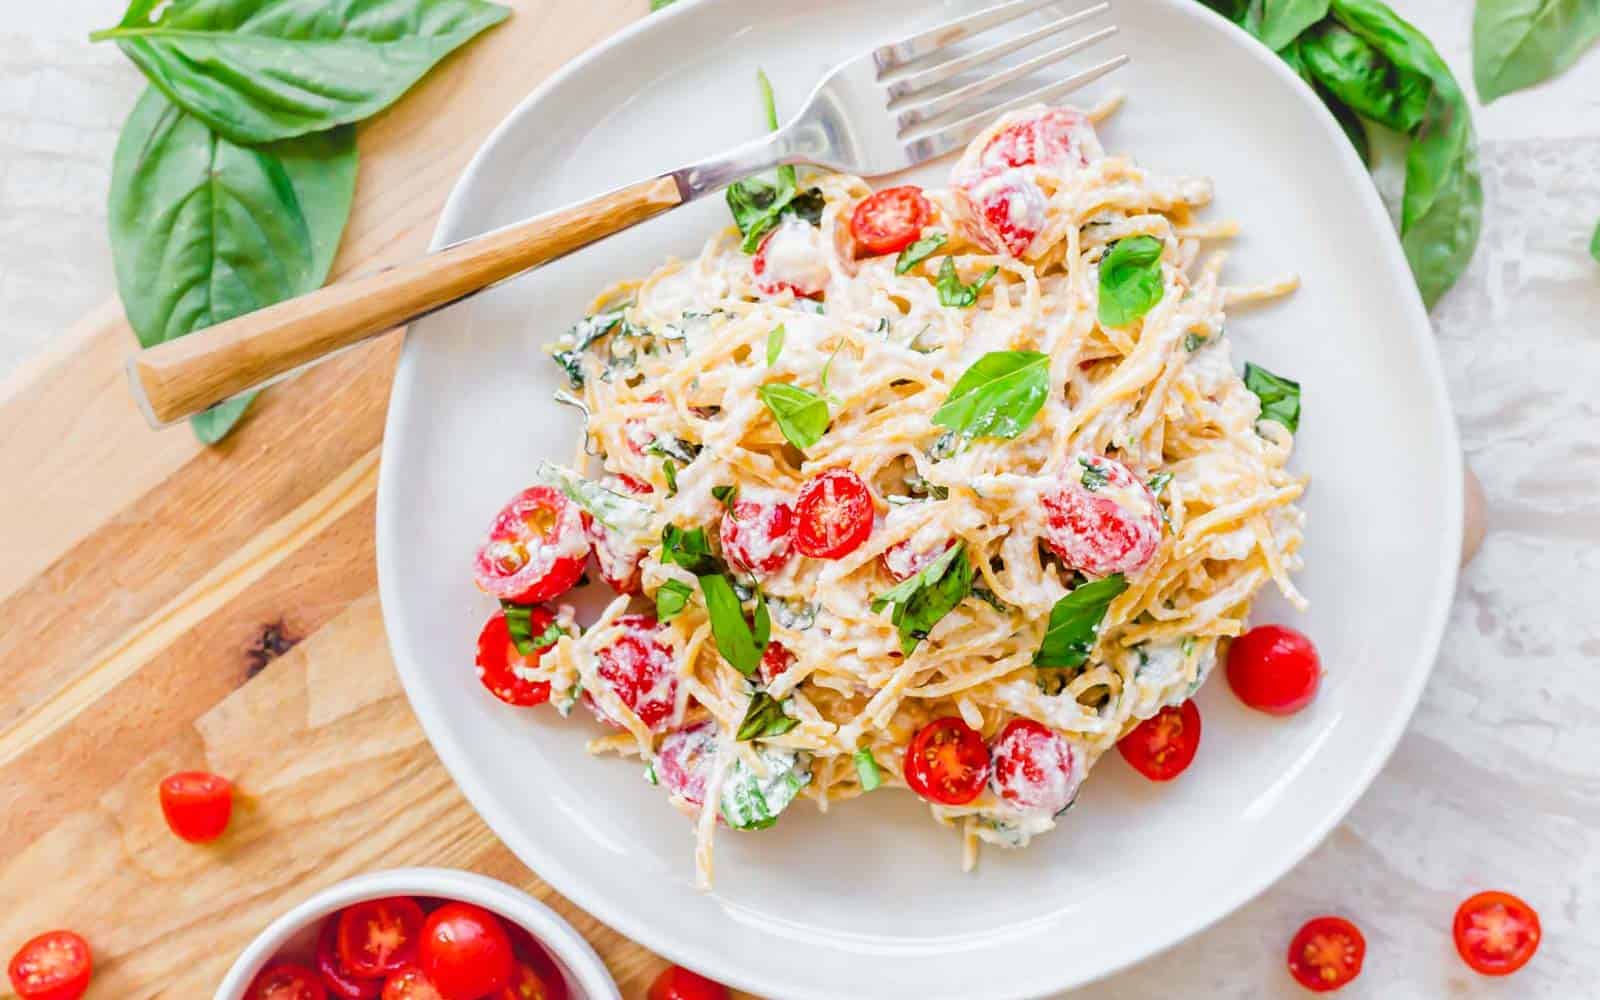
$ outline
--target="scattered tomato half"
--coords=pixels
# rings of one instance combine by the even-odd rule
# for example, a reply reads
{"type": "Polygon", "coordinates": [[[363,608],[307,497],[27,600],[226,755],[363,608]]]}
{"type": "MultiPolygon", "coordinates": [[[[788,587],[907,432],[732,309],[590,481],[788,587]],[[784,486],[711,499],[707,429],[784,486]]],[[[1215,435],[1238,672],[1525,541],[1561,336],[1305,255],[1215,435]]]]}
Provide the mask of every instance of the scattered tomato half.
{"type": "Polygon", "coordinates": [[[1082,778],[1071,746],[1062,736],[1033,719],[1017,718],[1008,723],[989,745],[992,767],[992,784],[996,793],[1005,801],[1021,809],[1043,811],[1053,816],[1066,808],[1075,797],[1082,778]]]}
{"type": "Polygon", "coordinates": [[[501,991],[488,1000],[550,1000],[550,995],[542,978],[526,962],[518,962],[511,979],[501,991]]]}
{"type": "Polygon", "coordinates": [[[1290,973],[1299,984],[1314,992],[1330,992],[1345,986],[1358,976],[1362,968],[1366,945],[1361,931],[1350,921],[1336,916],[1320,916],[1303,925],[1292,939],[1288,948],[1287,961],[1290,973]]]}
{"type": "Polygon", "coordinates": [[[858,246],[869,256],[897,253],[919,238],[924,227],[932,220],[932,207],[919,188],[911,184],[882,190],[861,201],[853,211],[850,222],[850,231],[858,246]]]}
{"type": "Polygon", "coordinates": [[[790,556],[794,533],[794,510],[789,504],[780,502],[770,503],[741,498],[735,501],[722,517],[719,533],[723,556],[740,569],[761,574],[770,574],[782,568],[790,556]]]}
{"type": "Polygon", "coordinates": [[[8,966],[8,975],[12,988],[21,1000],[76,1000],[84,994],[91,979],[92,961],[88,944],[79,934],[68,930],[56,930],[41,934],[25,942],[13,956],[8,966]]]}
{"type": "Polygon", "coordinates": [[[849,554],[866,541],[872,532],[875,510],[869,487],[853,472],[843,467],[823,471],[803,485],[796,498],[796,546],[803,555],[823,559],[837,559],[849,554]]]}
{"type": "Polygon", "coordinates": [[[922,727],[912,738],[905,756],[904,775],[909,787],[924,798],[947,805],[960,805],[972,801],[981,793],[990,776],[989,752],[980,734],[958,717],[951,716],[938,719],[922,727]]]}
{"type": "Polygon", "coordinates": [[[1119,741],[1118,749],[1129,764],[1152,781],[1169,781],[1189,767],[1195,757],[1201,736],[1201,716],[1193,701],[1186,701],[1180,706],[1165,706],[1154,716],[1143,721],[1119,741]]]}
{"type": "Polygon", "coordinates": [[[339,914],[337,940],[339,963],[348,974],[357,978],[374,978],[386,976],[415,961],[424,915],[418,903],[410,897],[388,897],[360,902],[346,908],[339,914]]]}
{"type": "Polygon", "coordinates": [[[246,996],[246,1000],[327,1000],[327,991],[315,972],[298,964],[283,962],[268,967],[254,980],[246,996]]]}
{"type": "Polygon", "coordinates": [[[162,810],[168,826],[176,836],[191,843],[204,843],[216,840],[225,832],[231,816],[233,801],[233,787],[227,779],[207,772],[179,772],[169,776],[160,783],[159,796],[162,810]]]}
{"type": "Polygon", "coordinates": [[[443,995],[417,966],[409,965],[388,976],[383,982],[381,1000],[447,1000],[443,995]]]}
{"type": "Polygon", "coordinates": [[[418,965],[444,1000],[477,1000],[503,988],[515,973],[515,961],[510,940],[500,919],[491,912],[468,903],[450,901],[428,916],[422,928],[418,965]]]}
{"type": "Polygon", "coordinates": [[[362,978],[349,975],[339,961],[337,941],[339,918],[335,915],[325,921],[319,933],[315,956],[317,970],[330,995],[338,1000],[372,1000],[380,996],[384,983],[380,978],[362,978]]]}
{"type": "Polygon", "coordinates": [[[683,967],[674,965],[663,971],[652,984],[647,995],[647,1000],[728,1000],[730,994],[727,987],[683,967]]]}
{"type": "Polygon", "coordinates": [[[1040,499],[1045,515],[1045,544],[1072,568],[1096,578],[1116,573],[1132,573],[1144,567],[1154,556],[1161,537],[1161,511],[1155,496],[1121,463],[1107,456],[1083,453],[1070,458],[1052,486],[1043,492],[1040,499]]]}
{"type": "Polygon", "coordinates": [[[571,588],[582,574],[590,546],[584,531],[581,510],[559,491],[547,486],[534,486],[517,495],[496,517],[475,561],[475,579],[480,589],[496,598],[519,604],[534,604],[553,599],[571,588]]]}
{"type": "MultiPolygon", "coordinates": [[[[495,697],[510,705],[524,707],[537,706],[550,700],[551,688],[548,682],[527,680],[517,675],[513,668],[517,666],[534,667],[544,655],[544,648],[525,656],[518,651],[510,635],[508,622],[503,611],[497,611],[486,621],[477,643],[476,667],[480,681],[495,697]]],[[[530,633],[537,639],[554,621],[554,615],[542,606],[530,610],[530,633]]]]}
{"type": "Polygon", "coordinates": [[[1504,892],[1489,891],[1479,893],[1465,900],[1457,909],[1453,924],[1454,941],[1461,957],[1475,972],[1490,976],[1508,975],[1523,967],[1538,949],[1542,933],[1538,913],[1520,898],[1504,892]]]}
{"type": "Polygon", "coordinates": [[[1322,672],[1318,655],[1312,642],[1300,632],[1281,625],[1263,625],[1251,629],[1232,641],[1227,657],[1226,674],[1230,687],[1243,703],[1250,707],[1270,714],[1285,715],[1295,713],[1312,702],[1318,691],[1322,672]]]}
{"type": "MultiPolygon", "coordinates": [[[[658,641],[662,628],[657,619],[650,615],[633,614],[619,617],[616,622],[623,632],[597,652],[598,666],[596,672],[599,679],[653,731],[661,731],[671,718],[676,704],[677,676],[671,648],[658,641]]],[[[602,721],[620,728],[621,724],[586,692],[585,701],[602,721]]]]}

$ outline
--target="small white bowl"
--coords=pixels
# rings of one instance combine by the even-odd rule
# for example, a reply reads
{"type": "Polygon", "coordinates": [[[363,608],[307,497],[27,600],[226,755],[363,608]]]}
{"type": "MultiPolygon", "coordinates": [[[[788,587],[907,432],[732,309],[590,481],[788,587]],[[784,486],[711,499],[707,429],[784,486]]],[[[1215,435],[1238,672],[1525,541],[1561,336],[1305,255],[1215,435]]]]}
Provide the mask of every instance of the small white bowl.
{"type": "Polygon", "coordinates": [[[523,892],[501,882],[469,872],[438,868],[403,868],[370,873],[329,886],[275,920],[250,943],[228,971],[212,1000],[242,1000],[257,973],[279,955],[313,966],[316,935],[324,918],[345,907],[364,900],[394,896],[420,896],[462,901],[478,905],[527,930],[545,948],[565,976],[571,1000],[621,1000],[617,986],[604,964],[586,940],[557,913],[523,892]]]}

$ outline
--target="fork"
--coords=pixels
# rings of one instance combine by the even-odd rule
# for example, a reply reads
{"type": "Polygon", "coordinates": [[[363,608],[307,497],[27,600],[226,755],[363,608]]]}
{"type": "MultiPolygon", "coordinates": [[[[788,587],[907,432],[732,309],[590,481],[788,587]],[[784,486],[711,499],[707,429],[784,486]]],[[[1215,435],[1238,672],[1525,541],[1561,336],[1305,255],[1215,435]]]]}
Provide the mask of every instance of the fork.
{"type": "Polygon", "coordinates": [[[135,396],[151,426],[163,427],[215,404],[275,382],[360,341],[395,328],[746,177],[784,164],[805,164],[868,177],[898,172],[960,149],[1002,113],[1063,97],[1126,64],[1127,55],[1118,56],[1013,98],[994,93],[1116,33],[1112,24],[1008,65],[999,61],[1110,10],[1104,1],[963,53],[955,47],[1061,0],[1009,0],[874,49],[835,67],[816,88],[801,111],[783,127],[726,153],[446,247],[396,267],[338,283],[131,355],[127,365],[135,396]]]}

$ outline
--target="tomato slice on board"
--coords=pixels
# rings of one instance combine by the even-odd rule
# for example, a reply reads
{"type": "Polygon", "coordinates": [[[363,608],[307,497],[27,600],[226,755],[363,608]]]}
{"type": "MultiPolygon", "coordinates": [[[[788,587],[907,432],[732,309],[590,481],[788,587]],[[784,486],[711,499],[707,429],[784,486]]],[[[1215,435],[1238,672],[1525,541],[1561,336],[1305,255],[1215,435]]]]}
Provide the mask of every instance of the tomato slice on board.
{"type": "Polygon", "coordinates": [[[270,966],[257,976],[246,995],[246,1000],[327,1000],[327,991],[315,972],[295,963],[283,962],[270,966]]]}
{"type": "MultiPolygon", "coordinates": [[[[484,687],[502,701],[513,706],[530,707],[548,702],[552,690],[548,682],[525,680],[513,671],[515,666],[530,667],[537,665],[549,646],[526,656],[519,652],[511,638],[507,620],[503,611],[497,611],[486,622],[478,639],[476,661],[477,674],[484,687]]],[[[530,633],[537,639],[555,621],[554,615],[543,606],[530,609],[530,633]]]]}
{"type": "Polygon", "coordinates": [[[542,977],[527,963],[518,962],[508,984],[487,1000],[551,1000],[549,992],[542,977]]]}
{"type": "Polygon", "coordinates": [[[993,252],[1003,252],[1021,259],[1045,226],[1048,202],[1040,187],[1018,170],[982,176],[969,186],[957,189],[958,200],[969,228],[979,242],[993,252]]]}
{"type": "Polygon", "coordinates": [[[957,716],[938,719],[922,727],[912,738],[905,756],[904,775],[909,787],[924,798],[947,805],[960,805],[971,801],[979,795],[990,778],[991,766],[988,750],[980,734],[957,716]]]}
{"type": "Polygon", "coordinates": [[[589,549],[580,509],[558,490],[537,485],[518,494],[494,519],[487,539],[478,551],[475,564],[475,579],[480,589],[494,597],[520,604],[534,604],[553,599],[571,588],[582,574],[589,549]]]}
{"type": "Polygon", "coordinates": [[[1453,936],[1459,955],[1475,971],[1486,976],[1503,976],[1517,971],[1529,961],[1539,946],[1542,932],[1537,912],[1520,898],[1504,892],[1488,891],[1471,896],[1458,907],[1453,922],[1453,936]]]}
{"type": "Polygon", "coordinates": [[[932,206],[914,184],[883,189],[861,201],[853,211],[850,222],[850,232],[859,248],[870,256],[897,253],[920,237],[922,230],[932,220],[932,206]]]}
{"type": "Polygon", "coordinates": [[[12,957],[8,966],[8,975],[12,988],[21,1000],[77,1000],[87,989],[92,973],[92,960],[89,947],[84,938],[71,930],[54,930],[37,936],[24,943],[12,957]]]}
{"type": "Polygon", "coordinates": [[[436,987],[443,1000],[478,1000],[503,988],[515,973],[515,960],[510,939],[499,917],[485,909],[464,902],[449,902],[428,916],[422,930],[418,964],[428,980],[436,987]]]}
{"type": "Polygon", "coordinates": [[[1070,743],[1057,733],[1033,719],[1017,718],[1008,723],[990,744],[993,789],[1003,800],[1021,809],[1044,811],[1053,816],[1066,808],[1075,797],[1082,778],[1070,743]]]}
{"type": "Polygon", "coordinates": [[[337,945],[338,919],[336,914],[325,921],[319,932],[315,955],[317,970],[330,995],[338,1000],[373,1000],[379,996],[383,987],[383,980],[378,978],[362,978],[349,975],[340,964],[337,945]]]}
{"type": "Polygon", "coordinates": [[[1331,992],[1346,985],[1358,976],[1362,967],[1366,945],[1361,931],[1351,921],[1335,916],[1320,916],[1306,923],[1293,937],[1288,948],[1287,962],[1290,973],[1300,985],[1314,992],[1331,992]]]}
{"type": "Polygon", "coordinates": [[[764,295],[775,296],[787,290],[798,297],[813,298],[821,296],[825,290],[831,275],[823,250],[819,230],[805,221],[789,215],[761,241],[751,265],[756,287],[764,295]]]}
{"type": "Polygon", "coordinates": [[[729,1000],[730,994],[727,987],[683,967],[674,965],[663,971],[652,984],[647,995],[647,1000],[729,1000]]]}
{"type": "Polygon", "coordinates": [[[1263,625],[1251,629],[1232,641],[1227,657],[1226,674],[1230,686],[1238,698],[1249,707],[1271,714],[1286,715],[1296,712],[1310,704],[1317,694],[1322,673],[1318,654],[1311,640],[1296,630],[1281,625],[1263,625]]]}
{"type": "Polygon", "coordinates": [[[338,918],[337,946],[340,964],[347,973],[356,978],[372,978],[385,976],[415,961],[424,915],[418,903],[410,897],[389,897],[355,903],[341,911],[338,918]]]}
{"type": "MultiPolygon", "coordinates": [[[[582,517],[585,532],[590,542],[600,576],[618,594],[642,595],[641,565],[647,551],[631,544],[585,511],[582,517]]],[[[643,495],[653,493],[653,486],[625,473],[605,483],[606,487],[629,495],[643,495]]]]}
{"type": "MultiPolygon", "coordinates": [[[[615,624],[622,629],[621,634],[597,652],[599,679],[653,731],[662,731],[675,710],[677,691],[677,672],[672,649],[658,640],[662,627],[654,616],[634,614],[619,617],[615,624]]],[[[621,723],[610,715],[587,691],[584,699],[602,721],[621,729],[621,723]]]]}
{"type": "Polygon", "coordinates": [[[403,968],[387,977],[382,984],[382,1000],[447,1000],[444,996],[417,966],[411,965],[403,968]]]}
{"type": "Polygon", "coordinates": [[[1040,495],[1045,515],[1045,544],[1070,567],[1096,579],[1116,573],[1133,574],[1151,561],[1161,540],[1161,512],[1155,496],[1121,463],[1109,457],[1084,453],[1070,459],[1054,484],[1040,495]]]}
{"type": "Polygon", "coordinates": [[[925,568],[955,544],[954,539],[946,539],[934,546],[925,548],[916,547],[914,538],[908,538],[886,549],[880,557],[881,562],[887,572],[898,582],[903,582],[925,568]]]}
{"type": "Polygon", "coordinates": [[[822,472],[804,484],[798,494],[795,506],[796,520],[795,545],[803,555],[823,559],[839,559],[855,550],[870,536],[873,527],[875,508],[867,483],[847,468],[834,468],[822,472]]]}
{"type": "Polygon", "coordinates": [[[723,556],[737,567],[749,572],[769,574],[781,569],[790,557],[794,534],[794,510],[789,504],[781,502],[765,502],[740,498],[722,516],[719,533],[723,556]]]}
{"type": "Polygon", "coordinates": [[[1167,781],[1176,777],[1189,767],[1195,757],[1201,735],[1201,716],[1193,701],[1186,701],[1180,706],[1166,706],[1153,716],[1143,721],[1119,741],[1118,748],[1128,763],[1147,778],[1154,781],[1167,781]]]}
{"type": "Polygon", "coordinates": [[[175,835],[190,843],[206,843],[218,839],[225,831],[231,817],[233,801],[233,787],[226,778],[206,772],[179,772],[166,777],[159,786],[160,804],[168,826],[175,835]]]}

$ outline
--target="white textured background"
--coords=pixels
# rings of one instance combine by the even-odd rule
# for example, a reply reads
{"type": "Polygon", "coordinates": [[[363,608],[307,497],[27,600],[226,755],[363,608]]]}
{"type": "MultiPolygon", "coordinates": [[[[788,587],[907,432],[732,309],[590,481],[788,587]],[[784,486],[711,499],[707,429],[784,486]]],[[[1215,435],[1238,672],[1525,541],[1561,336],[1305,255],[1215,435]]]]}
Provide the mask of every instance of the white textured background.
{"type": "MultiPolygon", "coordinates": [[[[1366,973],[1340,997],[1578,1000],[1600,996],[1600,267],[1585,252],[1600,212],[1600,55],[1599,49],[1557,82],[1505,98],[1477,114],[1486,200],[1484,234],[1470,272],[1433,314],[1468,457],[1490,496],[1490,533],[1481,555],[1464,575],[1440,660],[1415,720],[1390,764],[1343,825],[1311,857],[1261,898],[1212,929],[1138,968],[1080,994],[1093,1000],[1304,997],[1281,969],[1288,936],[1307,917],[1328,910],[1356,918],[1369,939],[1366,973]],[[1541,910],[1546,938],[1538,957],[1522,973],[1502,981],[1481,979],[1463,967],[1449,943],[1449,919],[1458,900],[1483,887],[1515,890],[1541,910]]],[[[115,134],[141,88],[140,76],[112,47],[87,45],[86,32],[118,20],[119,0],[10,1],[0,31],[0,379],[114,291],[104,228],[104,204],[115,134]]],[[[1470,3],[1465,0],[1394,0],[1394,6],[1431,36],[1464,85],[1470,86],[1470,3]]],[[[1366,585],[1381,586],[1381,566],[1366,585]]]]}

